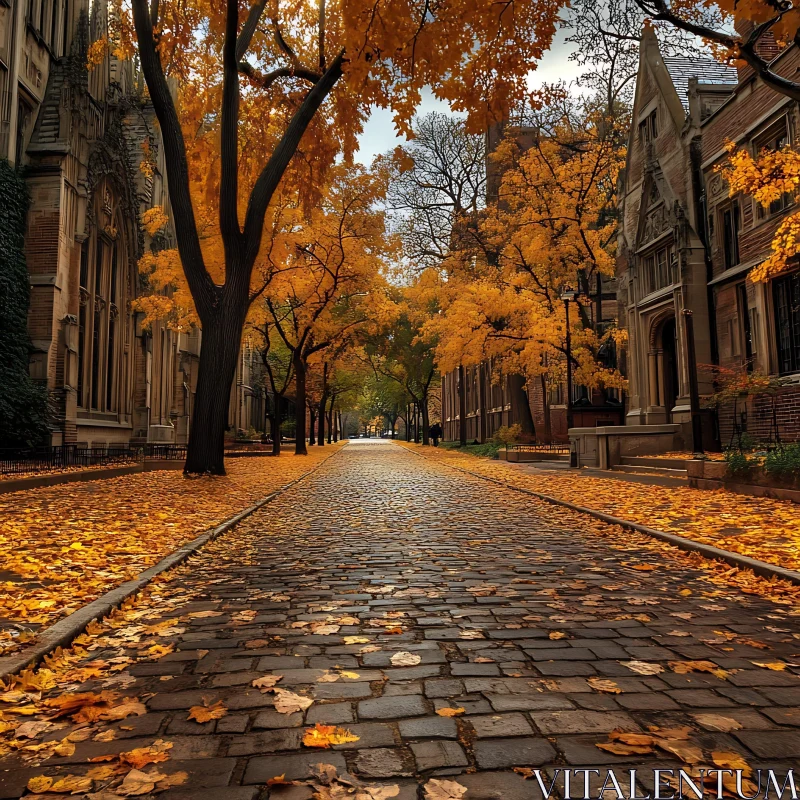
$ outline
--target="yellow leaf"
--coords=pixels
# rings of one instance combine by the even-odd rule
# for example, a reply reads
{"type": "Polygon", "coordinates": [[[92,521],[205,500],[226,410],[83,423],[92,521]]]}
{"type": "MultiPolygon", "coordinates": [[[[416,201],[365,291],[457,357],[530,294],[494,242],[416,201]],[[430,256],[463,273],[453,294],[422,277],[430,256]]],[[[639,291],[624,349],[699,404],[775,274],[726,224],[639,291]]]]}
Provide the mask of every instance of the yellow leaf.
{"type": "Polygon", "coordinates": [[[303,739],[303,743],[305,747],[328,748],[332,746],[358,741],[360,737],[356,736],[349,731],[345,729],[334,726],[324,725],[317,723],[315,727],[306,729],[303,739]]]}

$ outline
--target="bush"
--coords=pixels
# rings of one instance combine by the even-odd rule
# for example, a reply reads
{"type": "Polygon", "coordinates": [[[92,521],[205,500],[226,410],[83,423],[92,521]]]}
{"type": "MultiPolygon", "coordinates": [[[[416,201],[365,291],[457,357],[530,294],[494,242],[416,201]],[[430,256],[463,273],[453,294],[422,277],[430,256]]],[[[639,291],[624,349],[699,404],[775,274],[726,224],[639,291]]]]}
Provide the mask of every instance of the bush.
{"type": "Polygon", "coordinates": [[[516,442],[519,438],[522,432],[521,426],[519,424],[515,424],[509,427],[505,426],[500,427],[495,433],[492,438],[493,442],[504,446],[516,442]]]}
{"type": "Polygon", "coordinates": [[[778,448],[767,453],[765,464],[765,471],[769,474],[787,480],[797,480],[800,476],[800,444],[790,444],[778,448]]]}
{"type": "Polygon", "coordinates": [[[30,287],[23,246],[28,204],[27,187],[21,175],[4,160],[0,160],[0,195],[3,199],[0,210],[0,446],[9,447],[30,446],[45,443],[48,432],[46,387],[30,377],[29,366],[31,345],[27,330],[27,318],[30,296],[30,287]]]}
{"type": "Polygon", "coordinates": [[[745,477],[749,476],[753,469],[759,465],[759,460],[737,450],[729,450],[725,452],[725,460],[727,464],[727,473],[732,477],[745,477]]]}

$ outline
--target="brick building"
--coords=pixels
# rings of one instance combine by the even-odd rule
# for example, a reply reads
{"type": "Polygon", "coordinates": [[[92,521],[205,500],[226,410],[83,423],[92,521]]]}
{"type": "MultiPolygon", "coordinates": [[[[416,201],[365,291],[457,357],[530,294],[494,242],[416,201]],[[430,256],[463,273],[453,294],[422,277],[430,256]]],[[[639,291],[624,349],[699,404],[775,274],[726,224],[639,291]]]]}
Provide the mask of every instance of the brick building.
{"type": "MultiPolygon", "coordinates": [[[[620,193],[621,224],[617,268],[620,323],[630,332],[624,367],[630,384],[626,422],[645,435],[648,427],[674,433],[673,446],[690,446],[689,380],[684,308],[693,314],[700,395],[714,392],[713,372],[701,365],[757,370],[767,374],[800,375],[800,281],[796,273],[765,284],[754,284],[746,274],[768,255],[773,233],[790,206],[787,200],[778,201],[765,212],[749,197],[729,198],[728,187],[716,168],[726,160],[725,141],[732,140],[754,152],[795,140],[796,110],[788,99],[766,88],[751,72],[722,65],[712,59],[662,58],[654,32],[648,30],[643,37],[626,167],[620,193]]],[[[772,400],[767,398],[738,407],[737,421],[757,436],[767,438],[772,417],[772,400]]],[[[797,407],[800,386],[787,388],[777,399],[782,438],[800,438],[800,412],[797,407]]],[[[732,408],[722,408],[718,427],[704,426],[709,439],[727,444],[733,429],[732,408]]],[[[776,56],[779,70],[794,75],[799,61],[796,48],[776,56]]]]}

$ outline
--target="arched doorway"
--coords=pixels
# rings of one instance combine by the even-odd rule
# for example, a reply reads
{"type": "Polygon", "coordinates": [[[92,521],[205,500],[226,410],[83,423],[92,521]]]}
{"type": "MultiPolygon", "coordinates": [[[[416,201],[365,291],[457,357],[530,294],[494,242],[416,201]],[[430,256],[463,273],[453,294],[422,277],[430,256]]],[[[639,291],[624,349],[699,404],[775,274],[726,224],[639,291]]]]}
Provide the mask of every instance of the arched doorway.
{"type": "Polygon", "coordinates": [[[662,400],[665,409],[667,421],[671,421],[671,412],[675,406],[678,393],[677,335],[675,318],[671,317],[662,324],[661,331],[662,366],[661,373],[663,381],[662,400]]]}

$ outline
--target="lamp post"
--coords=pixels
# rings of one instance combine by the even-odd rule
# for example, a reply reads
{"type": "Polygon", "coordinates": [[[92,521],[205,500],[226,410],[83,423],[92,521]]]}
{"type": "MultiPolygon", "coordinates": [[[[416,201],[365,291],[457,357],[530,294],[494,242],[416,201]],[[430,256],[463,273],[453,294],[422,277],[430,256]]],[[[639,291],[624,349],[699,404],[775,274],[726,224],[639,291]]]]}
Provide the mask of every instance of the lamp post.
{"type": "MultiPolygon", "coordinates": [[[[577,292],[566,288],[561,294],[561,299],[563,300],[565,308],[565,336],[567,380],[566,416],[568,435],[570,430],[573,426],[572,397],[572,369],[571,346],[571,335],[569,317],[569,303],[577,299],[577,292]]],[[[577,467],[577,452],[570,441],[570,467],[577,467]]]]}
{"type": "Polygon", "coordinates": [[[694,459],[701,459],[705,457],[702,439],[702,422],[700,408],[695,341],[692,310],[684,308],[682,312],[684,317],[687,345],[687,363],[689,384],[690,406],[693,447],[694,459]]]}

